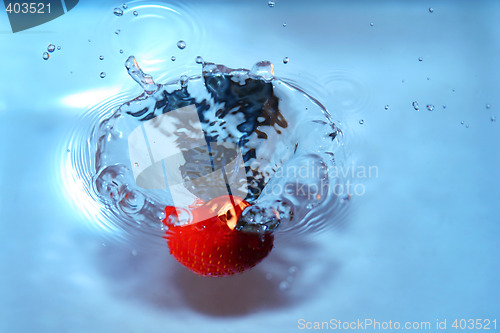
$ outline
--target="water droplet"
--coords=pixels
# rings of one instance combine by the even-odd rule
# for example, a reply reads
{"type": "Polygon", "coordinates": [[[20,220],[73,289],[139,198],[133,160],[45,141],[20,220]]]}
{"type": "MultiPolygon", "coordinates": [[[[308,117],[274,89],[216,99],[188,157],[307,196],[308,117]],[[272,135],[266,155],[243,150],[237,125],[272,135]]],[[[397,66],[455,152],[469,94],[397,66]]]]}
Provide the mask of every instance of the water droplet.
{"type": "Polygon", "coordinates": [[[131,251],[131,255],[133,256],[137,256],[137,251],[138,250],[134,249],[131,251]]]}
{"type": "Polygon", "coordinates": [[[373,22],[372,22],[370,22],[370,26],[372,26],[373,28],[374,24],[373,22]]]}
{"type": "Polygon", "coordinates": [[[430,80],[430,77],[427,77],[427,80],[430,80]]]}
{"type": "Polygon", "coordinates": [[[158,89],[158,85],[156,85],[151,75],[145,74],[139,66],[134,56],[130,56],[125,62],[125,66],[127,69],[129,74],[148,94],[152,94],[154,92],[158,89]]]}
{"type": "Polygon", "coordinates": [[[486,109],[490,109],[491,107],[491,105],[490,104],[486,104],[485,108],[486,106],[486,109]]]}
{"type": "Polygon", "coordinates": [[[469,124],[466,124],[465,127],[468,128],[469,128],[469,124]]]}
{"type": "Polygon", "coordinates": [[[430,13],[433,13],[434,11],[435,10],[431,7],[428,9],[430,13]]]}
{"type": "Polygon", "coordinates": [[[362,118],[360,121],[359,119],[359,124],[362,124],[360,125],[364,124],[364,120],[362,118]]]}
{"type": "Polygon", "coordinates": [[[137,11],[133,11],[133,15],[136,16],[138,16],[138,12],[137,11]]]}
{"type": "Polygon", "coordinates": [[[124,52],[122,48],[121,50],[120,48],[119,53],[123,54],[124,52]]]}
{"type": "Polygon", "coordinates": [[[284,59],[283,57],[283,63],[286,64],[289,62],[289,57],[285,57],[284,59]]]}
{"type": "Polygon", "coordinates": [[[461,125],[464,125],[464,121],[461,121],[461,125]]]}
{"type": "Polygon", "coordinates": [[[71,150],[69,147],[67,150],[68,153],[72,151],[71,150]]]}
{"type": "Polygon", "coordinates": [[[268,5],[271,9],[272,8],[275,6],[275,2],[270,0],[269,2],[268,0],[268,5]]]}
{"type": "Polygon", "coordinates": [[[126,4],[124,4],[122,5],[123,9],[127,9],[128,7],[128,5],[126,4]]]}
{"type": "Polygon", "coordinates": [[[189,79],[187,75],[183,75],[180,77],[180,81],[179,81],[181,85],[181,87],[185,88],[186,86],[187,88],[188,81],[189,79]]]}
{"type": "Polygon", "coordinates": [[[185,41],[181,40],[180,39],[177,43],[177,47],[182,50],[183,49],[185,49],[186,45],[185,41]]]}
{"type": "Polygon", "coordinates": [[[289,290],[290,288],[290,284],[286,281],[282,281],[279,286],[280,291],[283,291],[284,292],[289,290]]]}
{"type": "Polygon", "coordinates": [[[43,54],[43,58],[44,60],[48,60],[50,56],[48,52],[44,52],[43,54]]]}
{"type": "Polygon", "coordinates": [[[389,105],[385,105],[385,110],[388,110],[389,109],[389,105]]]}
{"type": "Polygon", "coordinates": [[[106,77],[106,73],[105,72],[101,72],[100,74],[100,78],[105,78],[106,77]]]}
{"type": "Polygon", "coordinates": [[[115,32],[116,35],[119,35],[121,31],[120,29],[117,29],[115,32]]]}
{"type": "Polygon", "coordinates": [[[496,116],[492,116],[490,119],[491,122],[496,122],[496,116]]]}
{"type": "Polygon", "coordinates": [[[422,62],[424,60],[422,59],[424,58],[420,57],[419,56],[418,61],[422,62]]]}
{"type": "Polygon", "coordinates": [[[135,167],[139,167],[139,165],[136,161],[134,164],[135,167]]]}
{"type": "Polygon", "coordinates": [[[104,60],[104,56],[100,55],[102,56],[99,56],[99,60],[104,60]]]}
{"type": "Polygon", "coordinates": [[[123,14],[123,10],[119,8],[114,8],[113,13],[117,16],[122,16],[123,14]]]}
{"type": "Polygon", "coordinates": [[[428,111],[433,111],[434,110],[434,106],[435,105],[429,104],[426,106],[428,111]]]}
{"type": "Polygon", "coordinates": [[[291,266],[288,271],[290,273],[288,274],[295,275],[297,273],[298,269],[296,266],[291,266]]]}
{"type": "Polygon", "coordinates": [[[57,46],[57,50],[61,50],[61,46],[57,46]]]}
{"type": "Polygon", "coordinates": [[[445,105],[443,105],[442,108],[445,109],[448,107],[445,105]]]}
{"type": "Polygon", "coordinates": [[[287,23],[285,21],[283,24],[283,27],[286,27],[287,25],[287,23]]]}
{"type": "Polygon", "coordinates": [[[417,101],[414,101],[412,104],[413,108],[417,111],[419,111],[419,105],[417,101]]]}
{"type": "Polygon", "coordinates": [[[175,61],[176,59],[175,55],[174,57],[173,55],[171,58],[171,61],[175,61]]]}
{"type": "Polygon", "coordinates": [[[268,281],[272,279],[273,277],[274,276],[270,273],[266,273],[265,276],[266,280],[268,280],[268,281]]]}
{"type": "Polygon", "coordinates": [[[269,81],[273,79],[274,75],[274,67],[272,63],[268,61],[262,61],[257,63],[251,68],[250,74],[254,75],[258,77],[262,77],[264,79],[269,81]]]}
{"type": "Polygon", "coordinates": [[[199,64],[204,64],[204,61],[202,57],[201,56],[197,56],[195,60],[196,63],[199,64]]]}
{"type": "Polygon", "coordinates": [[[53,44],[49,44],[47,48],[47,51],[52,53],[52,51],[53,53],[55,49],[55,45],[53,44]]]}

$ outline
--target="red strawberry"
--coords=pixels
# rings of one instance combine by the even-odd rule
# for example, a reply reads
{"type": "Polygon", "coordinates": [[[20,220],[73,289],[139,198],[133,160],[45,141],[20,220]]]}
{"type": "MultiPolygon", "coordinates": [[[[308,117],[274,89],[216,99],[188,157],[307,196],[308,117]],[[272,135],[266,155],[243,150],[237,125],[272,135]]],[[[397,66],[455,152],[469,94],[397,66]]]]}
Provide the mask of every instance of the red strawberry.
{"type": "Polygon", "coordinates": [[[273,234],[258,235],[245,233],[234,229],[237,221],[242,212],[249,204],[239,197],[226,195],[213,199],[201,206],[192,210],[192,224],[178,226],[171,222],[177,218],[177,208],[170,206],[165,207],[166,217],[163,222],[168,226],[166,237],[170,252],[174,258],[189,269],[198,274],[205,276],[221,277],[240,273],[255,266],[269,254],[273,246],[273,234]]]}

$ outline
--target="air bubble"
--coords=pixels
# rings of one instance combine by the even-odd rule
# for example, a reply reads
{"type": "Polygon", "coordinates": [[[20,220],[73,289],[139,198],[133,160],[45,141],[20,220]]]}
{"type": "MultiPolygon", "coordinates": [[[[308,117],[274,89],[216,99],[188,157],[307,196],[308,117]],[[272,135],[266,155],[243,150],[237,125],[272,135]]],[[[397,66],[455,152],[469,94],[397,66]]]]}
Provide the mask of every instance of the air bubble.
{"type": "Polygon", "coordinates": [[[418,61],[422,62],[424,60],[422,59],[424,58],[420,57],[419,56],[418,61]]]}
{"type": "Polygon", "coordinates": [[[435,105],[430,104],[429,103],[426,107],[428,111],[433,111],[435,107],[433,106],[435,105]]]}
{"type": "Polygon", "coordinates": [[[434,11],[434,9],[432,7],[427,10],[431,13],[435,12],[434,11]]]}
{"type": "Polygon", "coordinates": [[[419,109],[419,105],[417,101],[414,101],[412,104],[413,108],[417,111],[421,111],[419,109]]]}
{"type": "Polygon", "coordinates": [[[114,8],[114,12],[113,10],[114,15],[118,16],[122,16],[123,14],[123,10],[119,8],[114,8]]]}
{"type": "Polygon", "coordinates": [[[283,63],[286,64],[289,62],[289,57],[285,57],[284,59],[283,57],[283,63]]]}
{"type": "Polygon", "coordinates": [[[106,73],[105,72],[101,72],[100,74],[100,78],[105,78],[106,77],[106,73]]]}
{"type": "Polygon", "coordinates": [[[173,55],[171,58],[171,61],[175,61],[176,59],[175,55],[174,57],[173,55]]]}
{"type": "Polygon", "coordinates": [[[137,256],[137,251],[138,250],[134,249],[131,251],[131,255],[133,256],[137,256]]]}
{"type": "Polygon", "coordinates": [[[464,121],[461,121],[461,125],[464,125],[464,121]]]}
{"type": "Polygon", "coordinates": [[[100,55],[102,56],[99,56],[99,60],[104,60],[104,56],[100,55]]]}
{"type": "Polygon", "coordinates": [[[185,49],[186,45],[185,41],[181,40],[180,39],[177,43],[177,47],[182,50],[185,49]]]}
{"type": "Polygon", "coordinates": [[[385,107],[385,110],[387,110],[389,109],[389,105],[385,105],[384,109],[385,107]]]}
{"type": "Polygon", "coordinates": [[[492,116],[490,119],[491,122],[496,122],[496,116],[492,116]]]}
{"type": "Polygon", "coordinates": [[[48,52],[44,52],[43,54],[43,58],[44,60],[48,60],[50,57],[49,53],[48,52]]]}
{"type": "Polygon", "coordinates": [[[490,104],[486,104],[485,108],[486,106],[486,109],[490,109],[491,107],[491,105],[490,104]]]}
{"type": "Polygon", "coordinates": [[[360,125],[364,124],[364,120],[362,118],[360,121],[359,119],[359,124],[362,124],[360,125]]]}
{"type": "Polygon", "coordinates": [[[121,54],[125,53],[124,52],[123,49],[120,49],[119,52],[121,54]]]}
{"type": "Polygon", "coordinates": [[[57,46],[57,50],[61,50],[61,46],[57,46]]]}
{"type": "Polygon", "coordinates": [[[281,281],[279,287],[280,291],[284,292],[289,290],[290,289],[290,285],[288,281],[281,281]]]}
{"type": "Polygon", "coordinates": [[[272,8],[275,6],[275,2],[273,1],[268,1],[268,5],[271,9],[272,8]]]}
{"type": "Polygon", "coordinates": [[[54,52],[55,48],[55,45],[53,44],[49,44],[47,48],[47,51],[51,53],[54,52]]]}
{"type": "Polygon", "coordinates": [[[370,22],[370,26],[373,27],[374,25],[374,23],[372,22],[370,22]]]}
{"type": "Polygon", "coordinates": [[[138,12],[137,11],[133,11],[133,15],[136,16],[138,16],[138,12]]]}
{"type": "Polygon", "coordinates": [[[139,165],[136,161],[134,164],[135,167],[139,167],[139,165]]]}
{"type": "Polygon", "coordinates": [[[283,27],[286,27],[287,25],[287,23],[285,21],[283,24],[283,27]]]}
{"type": "Polygon", "coordinates": [[[204,61],[202,57],[201,56],[197,56],[195,60],[196,63],[199,64],[204,64],[204,61]]]}

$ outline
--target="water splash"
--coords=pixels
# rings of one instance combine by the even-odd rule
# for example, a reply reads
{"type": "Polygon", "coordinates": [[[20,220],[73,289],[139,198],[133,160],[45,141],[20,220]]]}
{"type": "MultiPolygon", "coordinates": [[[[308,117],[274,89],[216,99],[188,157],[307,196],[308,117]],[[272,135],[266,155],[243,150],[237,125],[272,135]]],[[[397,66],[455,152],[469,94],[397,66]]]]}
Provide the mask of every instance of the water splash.
{"type": "MultiPolygon", "coordinates": [[[[72,163],[88,163],[88,166],[73,165],[78,171],[83,168],[89,172],[77,175],[89,195],[106,208],[102,218],[106,227],[124,230],[131,234],[143,232],[161,237],[163,233],[164,206],[172,205],[172,195],[169,189],[149,189],[138,186],[133,171],[142,167],[141,163],[130,161],[128,139],[133,130],[154,118],[189,105],[194,105],[202,122],[203,131],[208,138],[237,143],[244,158],[244,171],[248,184],[245,200],[252,204],[243,213],[237,225],[238,229],[253,232],[275,230],[279,232],[302,232],[321,229],[338,221],[346,207],[342,198],[350,194],[336,192],[336,186],[344,181],[336,169],[344,164],[339,154],[342,150],[342,134],[323,105],[296,86],[274,76],[274,66],[269,62],[258,62],[251,70],[230,68],[212,63],[204,63],[201,76],[184,76],[175,82],[167,84],[156,84],[151,76],[142,71],[133,55],[126,60],[126,67],[131,77],[144,89],[144,93],[121,104],[119,108],[102,112],[98,107],[92,112],[100,111],[89,139],[69,145],[81,150],[75,154],[89,155],[72,163]],[[87,150],[78,147],[86,142],[90,142],[87,150]]],[[[196,154],[191,150],[180,165],[184,182],[193,181],[204,172],[196,154]]],[[[192,195],[203,200],[210,187],[201,185],[190,189],[192,195]]],[[[185,125],[165,135],[193,135],[185,125]]],[[[236,170],[225,170],[229,178],[235,175],[236,170]]],[[[220,157],[227,156],[227,151],[222,151],[220,157]]]]}

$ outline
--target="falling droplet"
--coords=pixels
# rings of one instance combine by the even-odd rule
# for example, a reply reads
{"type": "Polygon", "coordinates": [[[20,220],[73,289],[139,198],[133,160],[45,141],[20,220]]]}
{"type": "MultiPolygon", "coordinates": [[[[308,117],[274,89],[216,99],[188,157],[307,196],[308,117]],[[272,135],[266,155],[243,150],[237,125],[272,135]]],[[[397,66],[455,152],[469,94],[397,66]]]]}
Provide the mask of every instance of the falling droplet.
{"type": "Polygon", "coordinates": [[[173,55],[171,58],[171,61],[175,61],[176,59],[175,55],[174,57],[173,55]]]}
{"type": "Polygon", "coordinates": [[[177,47],[182,50],[185,49],[186,45],[185,41],[181,40],[180,39],[177,43],[177,47]]]}
{"type": "Polygon", "coordinates": [[[283,57],[283,63],[286,64],[289,62],[289,57],[285,57],[284,59],[283,57]]]}
{"type": "Polygon", "coordinates": [[[104,56],[100,55],[102,56],[99,56],[99,60],[104,60],[104,56]]]}
{"type": "Polygon", "coordinates": [[[123,9],[127,9],[128,7],[128,5],[126,4],[124,4],[122,5],[123,9]]]}
{"type": "Polygon", "coordinates": [[[434,106],[435,105],[429,104],[426,106],[428,111],[433,111],[434,110],[434,106]]]}
{"type": "Polygon", "coordinates": [[[47,51],[52,53],[52,51],[53,53],[55,49],[55,45],[53,44],[49,44],[47,48],[47,51]]]}
{"type": "Polygon", "coordinates": [[[364,124],[364,120],[362,118],[360,121],[359,119],[359,124],[362,124],[360,125],[364,124]]]}
{"type": "Polygon", "coordinates": [[[485,108],[486,106],[486,109],[490,109],[491,107],[491,105],[490,104],[486,104],[485,108]]]}
{"type": "Polygon", "coordinates": [[[428,9],[430,13],[433,13],[434,11],[434,9],[432,7],[428,9]]]}
{"type": "Polygon", "coordinates": [[[412,104],[413,108],[417,111],[419,111],[419,105],[417,101],[414,101],[412,104]]]}
{"type": "Polygon", "coordinates": [[[116,35],[119,35],[121,31],[120,29],[117,29],[115,32],[116,35]]]}
{"type": "Polygon", "coordinates": [[[123,14],[123,10],[119,8],[114,8],[114,9],[113,13],[117,16],[122,16],[123,14]]]}
{"type": "Polygon", "coordinates": [[[195,60],[196,63],[199,64],[204,64],[204,61],[202,57],[201,56],[197,56],[195,60]]]}
{"type": "Polygon", "coordinates": [[[43,58],[44,60],[48,60],[50,57],[49,53],[48,52],[44,52],[43,54],[43,58]]]}
{"type": "Polygon", "coordinates": [[[389,109],[389,105],[385,105],[385,110],[388,110],[389,109]]]}
{"type": "Polygon", "coordinates": [[[490,118],[491,122],[496,122],[496,116],[493,116],[490,118]]]}
{"type": "Polygon", "coordinates": [[[101,72],[100,74],[100,78],[105,78],[106,77],[106,73],[105,72],[101,72]]]}
{"type": "Polygon", "coordinates": [[[275,2],[270,0],[269,2],[268,0],[268,5],[271,9],[272,8],[275,6],[275,2]]]}
{"type": "Polygon", "coordinates": [[[373,27],[374,25],[374,23],[372,22],[370,22],[370,26],[373,27]]]}
{"type": "Polygon", "coordinates": [[[188,83],[189,78],[188,77],[187,75],[182,75],[179,82],[180,82],[182,88],[186,88],[188,83]]]}
{"type": "Polygon", "coordinates": [[[424,60],[422,59],[424,58],[420,57],[417,59],[421,62],[424,60]]]}
{"type": "Polygon", "coordinates": [[[137,11],[133,11],[133,15],[136,16],[138,16],[138,12],[137,11]]]}

